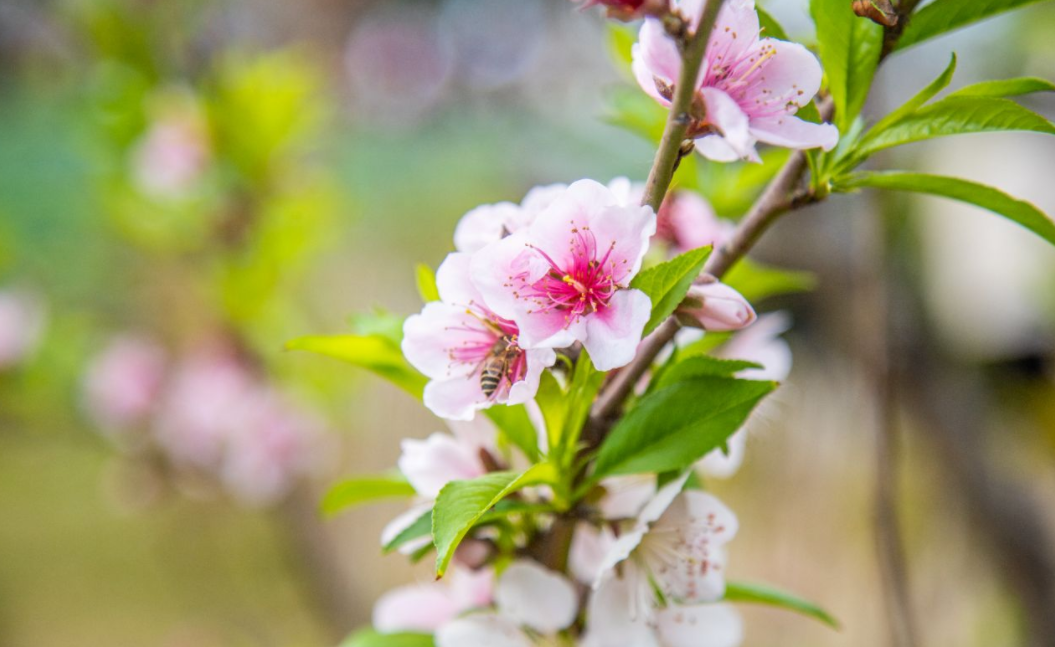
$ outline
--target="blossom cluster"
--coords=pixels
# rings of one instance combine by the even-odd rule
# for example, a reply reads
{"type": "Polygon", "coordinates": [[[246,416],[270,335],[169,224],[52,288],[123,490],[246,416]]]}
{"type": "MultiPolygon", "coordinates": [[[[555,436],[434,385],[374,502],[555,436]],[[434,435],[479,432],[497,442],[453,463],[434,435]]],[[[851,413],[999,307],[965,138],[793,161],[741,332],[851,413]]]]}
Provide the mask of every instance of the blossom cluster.
{"type": "Polygon", "coordinates": [[[253,372],[233,350],[220,344],[204,344],[172,362],[158,342],[127,333],[111,340],[90,363],[83,378],[83,400],[85,411],[100,432],[129,452],[159,451],[177,474],[210,478],[247,505],[260,505],[274,502],[287,493],[299,479],[311,473],[318,463],[322,424],[314,415],[291,401],[253,372]]]}
{"type": "MultiPolygon", "coordinates": [[[[704,272],[705,249],[730,245],[735,227],[692,190],[670,190],[657,210],[649,206],[644,185],[619,177],[606,184],[587,179],[532,188],[521,201],[482,205],[462,216],[453,233],[454,248],[435,272],[435,290],[424,290],[425,308],[404,320],[400,349],[408,364],[426,377],[422,403],[449,424],[451,431],[403,441],[396,487],[410,486],[413,503],[383,530],[381,544],[415,558],[437,549],[437,581],[400,587],[385,594],[374,608],[373,629],[382,634],[420,634],[439,647],[521,647],[577,644],[586,647],[736,647],[744,639],[740,616],[726,600],[727,547],[739,531],[736,514],[703,486],[702,478],[728,478],[740,469],[757,402],[790,372],[791,354],[780,336],[789,326],[782,313],[759,315],[739,291],[704,272]],[[658,450],[647,464],[631,449],[604,444],[620,432],[630,448],[647,445],[650,426],[618,428],[643,405],[681,397],[684,408],[713,388],[739,394],[727,413],[700,412],[721,419],[721,440],[675,460],[658,450]],[[598,387],[615,382],[600,374],[619,371],[638,358],[644,335],[668,315],[682,326],[666,349],[630,382],[631,400],[607,438],[588,440],[583,432],[596,391],[581,386],[594,377],[598,387]],[[531,429],[511,440],[497,406],[521,407],[531,429]],[[551,542],[566,538],[555,559],[551,542]],[[481,491],[498,497],[475,502],[481,491]],[[466,518],[462,506],[480,506],[466,518]],[[584,413],[565,428],[576,409],[584,413]],[[503,521],[481,521],[490,513],[503,521]]],[[[697,82],[688,133],[702,154],[716,161],[759,161],[756,144],[832,149],[838,136],[833,126],[802,121],[794,114],[813,99],[821,84],[820,64],[800,45],[760,37],[759,19],[750,0],[730,0],[719,14],[697,82]]],[[[670,107],[683,56],[665,19],[674,11],[692,30],[700,24],[701,0],[602,3],[614,18],[645,18],[633,55],[633,72],[646,94],[670,107]]],[[[699,422],[689,412],[658,413],[656,434],[672,415],[686,429],[699,422]]]]}

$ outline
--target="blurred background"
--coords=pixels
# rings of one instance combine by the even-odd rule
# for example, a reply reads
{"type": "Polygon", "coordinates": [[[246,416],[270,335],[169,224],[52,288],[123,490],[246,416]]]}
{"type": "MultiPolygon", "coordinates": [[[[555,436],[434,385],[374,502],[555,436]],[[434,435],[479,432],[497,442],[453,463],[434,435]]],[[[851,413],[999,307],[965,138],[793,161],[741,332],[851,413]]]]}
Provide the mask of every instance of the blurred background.
{"type": "MultiPolygon", "coordinates": [[[[327,520],[317,512],[322,492],[343,475],[394,466],[400,437],[424,437],[443,425],[402,392],[337,362],[281,350],[295,336],[377,328],[417,310],[414,263],[439,264],[459,216],[479,203],[519,199],[535,183],[646,176],[655,147],[627,126],[629,77],[617,51],[627,35],[566,0],[0,0],[0,646],[326,646],[368,621],[373,600],[387,588],[430,575],[380,551],[379,531],[403,506],[377,505],[327,520]]],[[[892,641],[876,545],[893,524],[877,517],[876,499],[885,489],[897,496],[907,583],[920,645],[1055,645],[1055,252],[1024,230],[976,209],[938,200],[862,195],[838,198],[783,220],[756,251],[760,260],[816,274],[815,290],[762,302],[760,310],[790,310],[795,368],[752,432],[742,471],[710,486],[740,515],[742,531],[731,547],[730,578],[771,582],[819,602],[843,622],[839,632],[778,611],[747,608],[747,645],[887,645],[892,641]]],[[[961,63],[954,85],[1027,74],[1055,80],[1055,5],[1040,3],[895,55],[880,73],[868,112],[882,115],[940,73],[955,50],[961,63]]],[[[1055,142],[1040,136],[999,134],[940,140],[890,154],[882,163],[986,181],[1055,214],[1055,142]]],[[[721,215],[736,219],[753,196],[749,170],[721,170],[699,163],[676,181],[703,188],[721,215]]],[[[812,39],[806,0],[761,0],[795,38],[812,39]]],[[[1055,99],[1037,95],[1024,102],[1052,119],[1055,99]]]]}

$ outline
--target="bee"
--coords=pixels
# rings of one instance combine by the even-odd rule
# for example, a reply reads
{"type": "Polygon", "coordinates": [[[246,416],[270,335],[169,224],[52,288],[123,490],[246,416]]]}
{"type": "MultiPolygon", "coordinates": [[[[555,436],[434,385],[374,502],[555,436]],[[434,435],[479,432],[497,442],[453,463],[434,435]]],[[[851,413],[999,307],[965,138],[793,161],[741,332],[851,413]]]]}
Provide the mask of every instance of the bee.
{"type": "Polygon", "coordinates": [[[485,396],[491,398],[498,389],[508,370],[511,362],[516,355],[518,351],[511,337],[507,335],[500,338],[483,361],[480,376],[480,386],[485,396]]]}

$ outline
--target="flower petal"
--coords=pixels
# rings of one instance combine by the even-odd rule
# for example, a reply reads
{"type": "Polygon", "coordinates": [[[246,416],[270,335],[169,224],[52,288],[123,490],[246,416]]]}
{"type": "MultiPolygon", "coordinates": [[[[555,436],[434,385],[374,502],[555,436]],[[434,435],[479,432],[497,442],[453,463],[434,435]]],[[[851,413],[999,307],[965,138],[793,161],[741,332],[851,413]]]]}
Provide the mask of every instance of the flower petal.
{"type": "Polygon", "coordinates": [[[529,248],[525,229],[494,243],[473,254],[470,264],[470,274],[471,280],[482,296],[487,307],[499,316],[514,321],[523,308],[512,285],[512,277],[526,271],[529,282],[533,282],[545,274],[549,268],[548,264],[529,248]]]}
{"type": "Polygon", "coordinates": [[[826,151],[830,151],[837,145],[839,138],[839,133],[836,127],[830,124],[818,124],[804,121],[794,116],[785,114],[763,120],[752,120],[750,129],[753,136],[759,141],[778,146],[796,149],[803,149],[820,148],[826,151]]]}
{"type": "Polygon", "coordinates": [[[741,428],[728,439],[727,444],[729,454],[724,453],[720,448],[713,450],[697,463],[697,467],[708,477],[722,479],[730,478],[739,470],[746,452],[747,434],[747,428],[741,428]]]}
{"type": "Polygon", "coordinates": [[[428,583],[405,586],[394,589],[381,596],[376,602],[373,610],[372,623],[374,629],[382,633],[401,632],[419,632],[432,633],[456,617],[460,610],[446,585],[437,583],[428,583]]]}
{"type": "Polygon", "coordinates": [[[692,286],[687,294],[688,303],[679,308],[681,312],[690,315],[706,330],[714,332],[740,330],[752,324],[756,319],[755,311],[743,296],[734,289],[720,282],[714,282],[692,286]]]}
{"type": "Polygon", "coordinates": [[[446,303],[463,307],[475,303],[483,302],[479,292],[470,280],[470,269],[471,255],[463,252],[455,252],[448,255],[438,268],[436,274],[436,286],[441,300],[446,303]]]}
{"type": "Polygon", "coordinates": [[[460,442],[453,436],[442,433],[434,433],[424,440],[404,439],[401,444],[402,453],[397,463],[400,471],[408,480],[418,495],[434,499],[445,485],[454,480],[472,479],[485,473],[486,469],[482,463],[476,447],[469,444],[460,442]]]}
{"type": "Polygon", "coordinates": [[[707,110],[707,119],[721,134],[725,142],[737,155],[739,159],[745,159],[753,161],[760,161],[754,148],[755,141],[750,132],[750,123],[748,115],[730,95],[719,89],[712,87],[705,87],[700,90],[707,110]]]}
{"type": "Polygon", "coordinates": [[[440,379],[463,378],[473,373],[476,367],[474,362],[453,361],[449,350],[463,347],[470,343],[475,346],[488,341],[488,336],[497,339],[497,335],[490,331],[476,318],[467,312],[465,307],[441,302],[431,302],[426,304],[421,313],[407,318],[403,327],[404,335],[401,345],[402,352],[411,365],[426,376],[434,380],[440,379]]]}
{"type": "Polygon", "coordinates": [[[581,647],[661,647],[655,634],[647,623],[645,614],[635,612],[634,606],[636,593],[628,579],[612,578],[605,581],[592,595],[588,606],[587,621],[587,629],[581,647]]]}
{"type": "Polygon", "coordinates": [[[423,395],[423,402],[428,409],[438,416],[447,420],[460,421],[472,421],[475,417],[475,412],[488,406],[492,403],[483,392],[478,375],[473,374],[440,380],[435,379],[426,384],[423,395]]]}
{"type": "Polygon", "coordinates": [[[597,370],[606,371],[624,366],[633,359],[645,325],[650,318],[652,305],[647,295],[636,289],[618,290],[610,299],[607,308],[600,310],[586,320],[586,338],[583,342],[597,370]]]}
{"type": "Polygon", "coordinates": [[[544,369],[553,365],[556,361],[556,354],[552,349],[543,348],[541,349],[531,349],[526,351],[527,370],[522,380],[515,383],[510,387],[507,402],[510,405],[522,404],[532,400],[537,393],[544,369]]]}
{"type": "Polygon", "coordinates": [[[495,589],[495,600],[501,615],[544,634],[557,632],[569,626],[576,616],[578,605],[575,589],[566,578],[531,561],[521,560],[510,565],[501,576],[495,589]]]}
{"type": "Polygon", "coordinates": [[[658,612],[657,617],[657,629],[665,647],[738,647],[744,639],[743,623],[739,613],[729,604],[707,604],[692,606],[672,606],[658,612]]]}
{"type": "Polygon", "coordinates": [[[460,252],[474,252],[514,231],[518,224],[522,221],[521,208],[517,205],[507,202],[479,206],[466,213],[457,224],[454,233],[454,240],[455,248],[460,252]]]}
{"type": "Polygon", "coordinates": [[[531,643],[527,638],[511,620],[494,614],[476,614],[457,619],[442,626],[435,634],[435,647],[531,647],[531,643]]]}

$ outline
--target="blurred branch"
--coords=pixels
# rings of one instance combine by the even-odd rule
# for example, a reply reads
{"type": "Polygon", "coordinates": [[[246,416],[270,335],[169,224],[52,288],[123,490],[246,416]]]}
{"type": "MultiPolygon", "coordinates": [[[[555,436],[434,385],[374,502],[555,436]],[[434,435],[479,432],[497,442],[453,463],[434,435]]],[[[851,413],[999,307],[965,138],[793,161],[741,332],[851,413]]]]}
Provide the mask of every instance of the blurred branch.
{"type": "Polygon", "coordinates": [[[858,223],[859,286],[855,292],[857,305],[857,329],[862,332],[858,347],[874,409],[875,453],[875,481],[874,520],[877,557],[892,636],[892,644],[902,647],[914,647],[919,644],[916,618],[913,610],[901,529],[897,511],[899,432],[896,419],[897,406],[890,360],[889,299],[887,224],[881,217],[882,213],[870,213],[858,223]]]}

